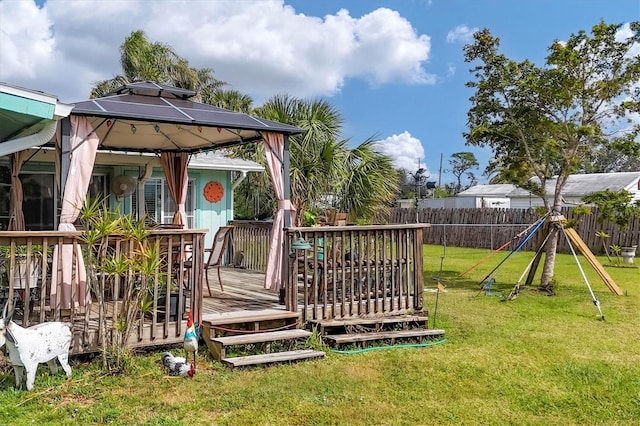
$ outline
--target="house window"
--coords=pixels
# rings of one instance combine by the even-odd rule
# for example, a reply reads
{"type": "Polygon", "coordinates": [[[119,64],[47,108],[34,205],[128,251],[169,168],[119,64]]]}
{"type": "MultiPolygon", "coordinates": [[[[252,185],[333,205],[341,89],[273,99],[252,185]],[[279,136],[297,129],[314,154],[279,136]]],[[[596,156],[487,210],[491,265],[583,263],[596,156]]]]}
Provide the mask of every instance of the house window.
{"type": "Polygon", "coordinates": [[[88,190],[87,195],[89,199],[97,199],[106,200],[106,196],[109,194],[107,190],[107,179],[106,175],[92,175],[90,181],[88,190]]]}
{"type": "MultiPolygon", "coordinates": [[[[161,178],[150,178],[145,182],[144,189],[144,197],[145,213],[149,221],[161,224],[171,224],[175,210],[175,205],[170,195],[168,185],[165,179],[161,178]]],[[[185,208],[187,217],[187,227],[191,229],[195,227],[195,179],[189,179],[188,184],[185,208]]],[[[133,199],[134,212],[138,201],[133,199]]]]}
{"type": "Polygon", "coordinates": [[[11,173],[9,167],[5,166],[0,166],[0,230],[5,230],[7,229],[10,217],[9,215],[10,205],[11,173]]]}
{"type": "MultiPolygon", "coordinates": [[[[25,229],[33,231],[48,230],[54,230],[56,222],[55,179],[54,174],[48,173],[20,173],[20,178],[23,190],[23,201],[22,208],[25,220],[25,229]]],[[[8,183],[4,177],[7,174],[0,171],[0,229],[6,231],[10,217],[10,173],[8,177],[8,183]]],[[[103,197],[106,193],[106,175],[94,175],[91,179],[88,192],[90,198],[103,197]]]]}
{"type": "Polygon", "coordinates": [[[55,203],[54,174],[41,173],[20,173],[20,179],[22,184],[23,194],[23,202],[22,206],[25,222],[25,229],[33,231],[50,230],[54,230],[55,212],[56,212],[55,203]]]}

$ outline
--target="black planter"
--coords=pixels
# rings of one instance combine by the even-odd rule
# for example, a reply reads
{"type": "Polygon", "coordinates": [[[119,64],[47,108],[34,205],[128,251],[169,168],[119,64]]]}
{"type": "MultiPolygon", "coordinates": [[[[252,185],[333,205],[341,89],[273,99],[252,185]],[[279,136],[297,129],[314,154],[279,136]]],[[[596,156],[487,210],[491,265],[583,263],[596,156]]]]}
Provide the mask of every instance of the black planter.
{"type": "MultiPolygon", "coordinates": [[[[179,294],[170,294],[169,307],[169,321],[173,322],[178,320],[178,306],[179,294]]],[[[165,320],[166,300],[166,295],[162,295],[158,297],[158,311],[156,315],[156,321],[161,322],[165,320]]],[[[186,310],[186,297],[183,296],[182,310],[183,314],[186,310]]]]}

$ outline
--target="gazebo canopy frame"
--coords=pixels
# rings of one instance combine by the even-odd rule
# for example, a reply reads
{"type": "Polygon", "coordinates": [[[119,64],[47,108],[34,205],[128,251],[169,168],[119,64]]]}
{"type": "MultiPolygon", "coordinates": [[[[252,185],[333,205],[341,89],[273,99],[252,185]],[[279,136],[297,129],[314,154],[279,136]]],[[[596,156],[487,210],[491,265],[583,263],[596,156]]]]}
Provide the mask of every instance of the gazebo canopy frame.
{"type": "MultiPolygon", "coordinates": [[[[269,167],[274,185],[281,186],[280,190],[276,190],[279,200],[273,235],[280,235],[279,241],[273,241],[271,250],[280,252],[274,259],[275,266],[272,274],[267,273],[265,286],[274,290],[283,286],[286,280],[282,257],[283,229],[291,225],[290,181],[289,172],[289,136],[303,133],[301,128],[236,112],[189,100],[196,92],[147,81],[127,84],[103,97],[76,103],[69,117],[61,120],[59,142],[61,199],[73,198],[74,194],[65,194],[72,164],[72,155],[88,140],[97,138],[97,150],[132,152],[152,152],[162,156],[190,154],[263,141],[267,149],[269,167]],[[81,118],[93,133],[77,136],[72,128],[72,118],[76,121],[81,118]],[[274,175],[279,176],[281,180],[273,180],[274,175]]],[[[176,176],[166,176],[177,181],[175,185],[186,185],[186,180],[176,176]]],[[[167,174],[170,168],[164,168],[167,174]]]]}

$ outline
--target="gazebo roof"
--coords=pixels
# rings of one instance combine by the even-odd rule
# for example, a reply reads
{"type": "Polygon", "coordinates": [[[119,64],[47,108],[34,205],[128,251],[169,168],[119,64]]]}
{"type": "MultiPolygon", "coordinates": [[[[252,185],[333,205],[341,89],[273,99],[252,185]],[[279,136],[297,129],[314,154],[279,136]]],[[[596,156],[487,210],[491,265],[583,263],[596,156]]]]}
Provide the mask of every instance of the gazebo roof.
{"type": "Polygon", "coordinates": [[[108,150],[147,152],[175,151],[198,152],[262,140],[261,132],[271,132],[289,135],[302,133],[303,130],[297,127],[236,112],[189,100],[196,92],[151,82],[140,82],[128,84],[100,98],[75,103],[71,115],[87,117],[100,139],[99,149],[108,150]]]}

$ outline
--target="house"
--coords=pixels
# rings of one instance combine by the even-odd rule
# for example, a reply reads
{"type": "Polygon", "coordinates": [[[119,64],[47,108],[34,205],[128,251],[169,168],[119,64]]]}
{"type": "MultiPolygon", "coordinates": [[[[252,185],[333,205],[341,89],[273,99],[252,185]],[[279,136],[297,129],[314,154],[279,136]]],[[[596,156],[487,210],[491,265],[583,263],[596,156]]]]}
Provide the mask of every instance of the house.
{"type": "Polygon", "coordinates": [[[448,209],[459,208],[510,208],[510,200],[506,195],[514,189],[515,185],[505,184],[497,184],[495,185],[476,185],[460,193],[456,197],[434,198],[422,199],[418,200],[418,208],[444,208],[448,209]]]}
{"type": "Polygon", "coordinates": [[[492,185],[476,185],[458,194],[455,200],[458,200],[457,207],[462,208],[511,208],[511,202],[508,195],[515,189],[515,186],[510,184],[494,184],[492,185]],[[461,203],[459,202],[465,200],[461,203]]]}
{"type": "MultiPolygon", "coordinates": [[[[574,174],[569,176],[562,192],[563,201],[562,206],[572,206],[583,204],[582,197],[598,191],[610,190],[614,191],[627,190],[632,194],[632,200],[640,200],[640,171],[636,172],[601,173],[585,174],[574,174]]],[[[540,206],[544,205],[542,199],[521,188],[515,188],[507,195],[511,200],[511,208],[526,208],[540,206]]],[[[547,198],[552,202],[556,183],[556,178],[547,180],[546,187],[547,198]]]]}
{"type": "MultiPolygon", "coordinates": [[[[7,229],[10,217],[11,168],[9,154],[24,150],[30,151],[20,173],[24,194],[23,208],[27,230],[57,230],[59,217],[54,213],[60,210],[60,199],[55,179],[55,150],[50,143],[56,130],[59,120],[70,115],[75,105],[60,103],[55,95],[0,82],[0,200],[0,230],[7,229]]],[[[101,151],[97,154],[88,193],[92,196],[115,194],[110,200],[110,207],[121,206],[122,211],[136,213],[140,218],[144,214],[150,220],[159,224],[170,224],[174,213],[161,164],[157,155],[143,152],[101,151]]],[[[252,161],[228,158],[220,151],[194,154],[191,158],[188,167],[189,180],[187,194],[186,211],[188,228],[209,229],[205,237],[205,246],[209,246],[217,229],[233,219],[233,189],[250,172],[264,172],[264,167],[252,161]],[[204,190],[207,185],[220,185],[220,198],[209,201],[205,199],[204,190]]]]}
{"type": "MultiPolygon", "coordinates": [[[[613,173],[576,174],[569,176],[563,190],[563,201],[562,206],[571,206],[583,204],[582,197],[594,192],[608,190],[618,191],[625,189],[631,193],[634,201],[640,199],[640,172],[619,172],[613,173]]],[[[543,200],[529,191],[510,184],[493,184],[489,185],[476,185],[458,194],[456,199],[466,201],[459,201],[455,203],[457,208],[470,207],[495,207],[521,209],[525,209],[544,205],[543,200]]],[[[552,202],[556,183],[556,179],[549,179],[546,184],[547,199],[552,202]]]]}

